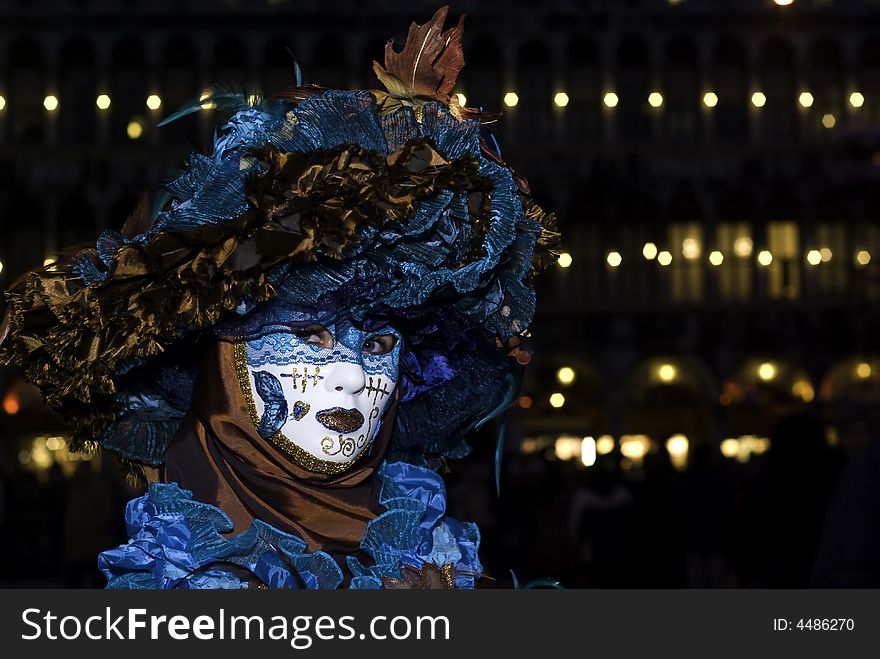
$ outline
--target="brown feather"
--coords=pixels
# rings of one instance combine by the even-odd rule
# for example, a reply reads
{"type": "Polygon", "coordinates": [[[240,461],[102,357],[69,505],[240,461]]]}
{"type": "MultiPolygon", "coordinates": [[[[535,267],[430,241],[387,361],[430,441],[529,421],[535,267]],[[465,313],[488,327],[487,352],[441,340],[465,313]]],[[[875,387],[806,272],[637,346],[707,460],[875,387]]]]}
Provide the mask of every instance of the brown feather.
{"type": "Polygon", "coordinates": [[[146,232],[152,225],[152,211],[149,193],[144,192],[135,208],[127,219],[122,229],[121,234],[125,237],[130,238],[146,232]]]}

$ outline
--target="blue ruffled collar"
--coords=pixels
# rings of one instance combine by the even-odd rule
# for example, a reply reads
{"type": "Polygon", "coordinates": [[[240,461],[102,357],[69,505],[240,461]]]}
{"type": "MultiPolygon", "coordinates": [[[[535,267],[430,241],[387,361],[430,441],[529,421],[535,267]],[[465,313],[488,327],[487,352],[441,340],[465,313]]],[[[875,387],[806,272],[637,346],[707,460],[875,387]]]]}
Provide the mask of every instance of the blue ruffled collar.
{"type": "MultiPolygon", "coordinates": [[[[222,535],[234,529],[230,518],[218,507],[192,500],[192,492],[173,484],[153,483],[146,494],[129,502],[125,513],[130,542],[99,554],[99,567],[108,579],[108,588],[123,589],[232,589],[247,588],[251,574],[271,588],[339,588],[344,579],[343,570],[326,551],[309,552],[304,540],[256,519],[247,530],[229,538],[222,535]]],[[[347,566],[352,576],[350,589],[383,589],[383,578],[399,579],[404,565],[420,569],[426,564],[455,566],[455,587],[473,589],[475,576],[483,571],[478,556],[480,537],[476,524],[460,522],[446,515],[446,494],[444,480],[431,470],[404,462],[384,463],[377,474],[382,482],[379,501],[387,510],[369,523],[360,547],[374,562],[367,568],[354,556],[347,556],[347,566]]]]}

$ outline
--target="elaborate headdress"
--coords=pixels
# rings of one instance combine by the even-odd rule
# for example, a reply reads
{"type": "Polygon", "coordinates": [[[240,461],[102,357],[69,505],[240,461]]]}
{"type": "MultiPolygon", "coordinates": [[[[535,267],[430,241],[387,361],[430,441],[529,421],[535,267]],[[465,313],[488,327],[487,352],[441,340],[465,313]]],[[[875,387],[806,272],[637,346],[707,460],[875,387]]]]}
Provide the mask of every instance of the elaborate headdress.
{"type": "Polygon", "coordinates": [[[533,276],[555,259],[556,221],[532,201],[525,181],[504,164],[481,111],[461,106],[451,93],[462,64],[462,22],[444,32],[445,7],[425,25],[412,25],[402,53],[387,45],[384,66],[373,66],[386,91],[340,91],[300,85],[268,99],[219,88],[168,118],[166,122],[210,103],[230,116],[216,132],[212,154],[192,154],[182,173],[167,184],[151,210],[143,201],[120,232],[104,231],[94,248],[62,253],[53,264],[27,274],[7,291],[8,311],[0,332],[0,362],[19,367],[25,378],[41,388],[48,404],[73,428],[72,448],[103,446],[135,465],[158,465],[188,408],[196,366],[191,347],[210,333],[237,331],[307,306],[362,322],[389,319],[404,335],[399,404],[389,450],[398,458],[435,467],[440,456],[461,457],[469,451],[464,437],[475,425],[505,409],[518,387],[517,337],[526,332],[534,313],[533,276]]]}

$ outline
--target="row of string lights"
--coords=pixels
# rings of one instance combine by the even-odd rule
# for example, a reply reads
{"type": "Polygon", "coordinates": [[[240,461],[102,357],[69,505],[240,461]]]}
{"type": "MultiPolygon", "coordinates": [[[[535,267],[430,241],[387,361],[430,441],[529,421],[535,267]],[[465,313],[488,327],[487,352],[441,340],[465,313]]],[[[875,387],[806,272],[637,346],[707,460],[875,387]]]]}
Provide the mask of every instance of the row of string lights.
{"type": "MultiPolygon", "coordinates": [[[[655,90],[649,93],[645,99],[652,108],[661,109],[665,100],[662,92],[655,90]]],[[[814,95],[809,91],[801,91],[796,98],[797,103],[803,108],[807,109],[813,106],[815,99],[814,95]]],[[[617,107],[620,102],[620,96],[614,91],[606,91],[602,98],[603,104],[610,109],[617,107]]],[[[711,90],[703,93],[702,102],[706,108],[715,108],[719,102],[719,97],[716,92],[711,90]]],[[[569,94],[563,91],[554,92],[553,101],[554,105],[559,108],[564,108],[568,106],[571,100],[569,94]]],[[[851,107],[857,109],[862,107],[866,101],[863,93],[859,91],[852,91],[849,95],[848,100],[851,107]]],[[[767,95],[762,91],[754,91],[750,97],[751,104],[756,108],[763,108],[767,102],[767,95]]],[[[504,105],[510,108],[516,107],[520,100],[519,95],[514,91],[507,91],[503,97],[504,105]]],[[[465,105],[468,99],[463,92],[458,94],[460,104],[465,105]]]]}
{"type": "MultiPolygon", "coordinates": [[[[650,91],[645,99],[649,106],[656,109],[662,108],[665,99],[661,91],[650,91]]],[[[798,94],[796,101],[803,109],[809,109],[814,105],[815,97],[810,91],[803,91],[798,94]]],[[[42,102],[46,112],[56,112],[60,106],[60,100],[56,94],[48,94],[42,102]]],[[[603,105],[610,109],[617,107],[621,100],[616,91],[606,91],[602,98],[603,105]]],[[[553,104],[560,109],[568,106],[571,99],[567,92],[558,91],[553,94],[553,104]]],[[[719,95],[713,91],[705,91],[702,97],[702,102],[706,108],[715,108],[719,102],[719,95]]],[[[850,106],[855,109],[863,107],[866,98],[861,91],[852,91],[848,98],[850,106]]],[[[513,109],[519,105],[520,97],[516,91],[507,91],[502,98],[504,105],[513,109]]],[[[763,108],[767,102],[767,95],[762,91],[754,91],[750,97],[750,102],[756,108],[763,108]]],[[[108,94],[102,93],[96,97],[95,104],[99,110],[105,111],[111,109],[112,101],[108,94]]],[[[146,99],[146,107],[153,111],[158,110],[162,104],[160,96],[152,93],[146,99]]],[[[467,97],[462,91],[457,94],[459,105],[467,105],[467,97]]],[[[0,94],[0,111],[4,110],[7,104],[6,98],[0,94]]],[[[203,109],[213,109],[213,104],[207,102],[203,105],[203,109]]]]}
{"type": "MultiPolygon", "coordinates": [[[[660,250],[655,242],[646,242],[642,250],[642,257],[647,261],[655,261],[662,267],[670,266],[673,261],[673,253],[668,250],[660,250]]],[[[811,266],[818,266],[832,260],[833,254],[831,248],[823,247],[819,249],[812,249],[806,252],[805,261],[811,266]]],[[[695,261],[701,258],[702,252],[700,243],[695,239],[687,239],[682,242],[681,255],[686,261],[695,261]]],[[[753,252],[753,244],[750,238],[742,237],[735,241],[733,248],[734,256],[741,258],[749,258],[753,252]]],[[[612,250],[606,254],[605,261],[610,268],[619,268],[624,260],[620,251],[612,250]]],[[[854,264],[861,267],[867,266],[872,260],[869,250],[861,249],[854,254],[854,264]]],[[[771,251],[765,249],[757,252],[756,261],[760,266],[767,267],[773,263],[774,258],[771,251]]],[[[711,250],[706,257],[710,265],[717,267],[722,265],[725,259],[724,253],[719,250],[711,250]]],[[[574,260],[569,252],[561,252],[556,265],[564,269],[570,268],[574,260]]]]}

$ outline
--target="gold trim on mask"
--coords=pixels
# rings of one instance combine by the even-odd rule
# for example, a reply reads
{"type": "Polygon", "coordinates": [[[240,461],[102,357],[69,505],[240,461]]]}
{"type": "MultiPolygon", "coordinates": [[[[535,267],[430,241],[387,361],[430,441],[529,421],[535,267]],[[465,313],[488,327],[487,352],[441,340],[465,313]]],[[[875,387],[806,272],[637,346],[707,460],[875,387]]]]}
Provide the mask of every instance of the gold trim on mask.
{"type": "MultiPolygon", "coordinates": [[[[318,458],[293,442],[280,431],[267,440],[291,458],[301,466],[310,471],[330,475],[335,475],[343,472],[350,468],[363,454],[371,442],[366,442],[356,457],[348,462],[340,462],[325,460],[318,458]]],[[[246,361],[247,349],[246,340],[241,339],[234,342],[234,354],[235,368],[241,390],[247,406],[249,414],[256,429],[260,428],[260,420],[251,389],[249,374],[246,361]]],[[[334,442],[330,437],[322,439],[322,444],[327,441],[334,442]]]]}

